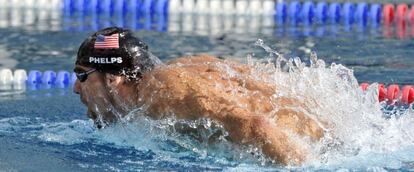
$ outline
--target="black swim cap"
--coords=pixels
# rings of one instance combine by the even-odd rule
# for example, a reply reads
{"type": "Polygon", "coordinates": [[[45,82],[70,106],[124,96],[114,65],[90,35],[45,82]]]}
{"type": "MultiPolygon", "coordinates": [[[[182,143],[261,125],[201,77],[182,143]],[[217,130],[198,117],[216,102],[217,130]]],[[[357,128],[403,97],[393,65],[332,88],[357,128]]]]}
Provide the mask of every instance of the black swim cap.
{"type": "Polygon", "coordinates": [[[139,78],[144,73],[153,69],[156,65],[162,62],[148,51],[148,46],[141,40],[133,35],[131,31],[126,29],[115,27],[110,27],[101,30],[95,33],[84,41],[79,48],[76,61],[76,64],[97,69],[98,71],[118,75],[123,75],[129,78],[139,78]]]}

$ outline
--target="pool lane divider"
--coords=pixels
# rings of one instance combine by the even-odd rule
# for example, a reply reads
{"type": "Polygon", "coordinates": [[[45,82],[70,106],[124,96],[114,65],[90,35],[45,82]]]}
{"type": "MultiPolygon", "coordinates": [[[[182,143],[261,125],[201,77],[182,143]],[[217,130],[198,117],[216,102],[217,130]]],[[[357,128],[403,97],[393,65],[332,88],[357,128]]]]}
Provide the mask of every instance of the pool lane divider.
{"type": "Polygon", "coordinates": [[[341,20],[347,24],[351,24],[356,22],[363,23],[371,22],[378,25],[383,20],[383,24],[390,24],[394,22],[411,21],[409,22],[414,23],[414,4],[409,9],[409,5],[403,3],[395,5],[391,3],[382,4],[376,3],[369,4],[365,2],[351,3],[353,2],[336,3],[338,2],[327,3],[323,1],[315,3],[311,1],[306,1],[302,2],[296,1],[287,2],[281,1],[276,3],[276,15],[279,20],[284,22],[287,18],[293,21],[299,21],[308,22],[316,19],[320,23],[324,23],[328,20],[332,23],[339,23],[341,20]]]}
{"type": "Polygon", "coordinates": [[[323,23],[328,20],[337,23],[342,20],[347,23],[354,23],[355,21],[380,23],[383,18],[385,24],[390,24],[396,19],[401,21],[404,20],[414,21],[414,5],[411,5],[411,9],[406,3],[395,4],[389,3],[384,4],[376,3],[359,2],[355,3],[351,2],[341,2],[343,3],[319,1],[320,2],[294,0],[289,2],[282,1],[262,0],[252,0],[245,3],[243,0],[231,2],[216,0],[200,0],[196,1],[190,0],[186,1],[176,0],[63,0],[62,4],[62,8],[65,14],[82,13],[107,13],[111,14],[120,12],[124,14],[129,12],[158,13],[171,13],[184,12],[197,14],[200,13],[237,14],[262,14],[275,15],[283,21],[287,18],[293,21],[300,22],[311,22],[315,19],[323,23]],[[274,4],[271,10],[268,9],[270,4],[274,4]]]}
{"type": "Polygon", "coordinates": [[[41,85],[47,86],[44,88],[50,88],[54,87],[61,88],[65,88],[69,87],[73,85],[77,79],[75,73],[71,73],[67,71],[61,70],[57,72],[49,70],[42,72],[38,70],[31,70],[28,72],[22,69],[18,69],[13,72],[12,70],[8,69],[0,69],[0,84],[1,88],[6,88],[11,89],[13,85],[15,89],[16,88],[24,88],[27,84],[30,88],[37,89],[41,85]]]}
{"type": "MultiPolygon", "coordinates": [[[[46,88],[50,88],[54,86],[60,88],[65,88],[73,85],[76,81],[76,77],[75,73],[62,70],[57,72],[49,70],[42,72],[38,70],[31,70],[27,73],[25,70],[19,69],[13,72],[9,69],[0,69],[0,85],[23,85],[27,84],[33,87],[30,88],[36,88],[36,86],[41,84],[50,86],[46,88]]],[[[401,90],[400,86],[395,84],[388,85],[386,88],[381,82],[378,86],[378,99],[380,102],[385,101],[389,102],[391,104],[398,100],[405,104],[410,104],[414,102],[414,85],[404,85],[401,90]]],[[[366,91],[369,85],[368,83],[361,83],[360,88],[364,91],[366,91]]],[[[18,88],[26,88],[24,87],[15,87],[18,88]]]]}
{"type": "Polygon", "coordinates": [[[38,8],[57,9],[61,10],[66,14],[72,14],[76,13],[89,14],[94,13],[111,15],[115,13],[121,14],[142,12],[147,13],[182,13],[201,14],[205,13],[222,14],[257,15],[259,14],[268,15],[275,15],[279,18],[290,18],[295,21],[300,22],[307,22],[317,20],[324,22],[330,20],[336,23],[342,21],[346,23],[353,23],[356,21],[379,23],[391,24],[395,21],[409,21],[414,24],[414,4],[400,3],[379,3],[347,1],[341,2],[327,2],[323,0],[315,2],[310,0],[304,1],[295,0],[289,1],[277,0],[238,0],[234,1],[226,0],[227,1],[219,0],[49,0],[40,2],[33,0],[9,1],[11,0],[1,0],[6,8],[38,8]]]}
{"type": "MultiPolygon", "coordinates": [[[[414,85],[406,85],[401,88],[400,90],[400,86],[396,84],[392,84],[387,87],[383,86],[385,85],[381,83],[379,84],[378,85],[378,99],[380,102],[387,101],[388,104],[393,104],[397,101],[399,101],[404,104],[410,104],[414,103],[414,85]]],[[[363,91],[366,91],[369,85],[368,83],[362,83],[361,82],[360,87],[363,91]]]]}
{"type": "MultiPolygon", "coordinates": [[[[294,25],[298,24],[304,27],[305,36],[307,36],[309,29],[318,29],[316,34],[322,35],[324,29],[319,29],[325,26],[333,27],[340,24],[345,27],[345,31],[352,31],[354,23],[359,31],[365,31],[368,26],[375,31],[383,23],[385,37],[404,39],[414,37],[414,5],[408,5],[404,3],[395,5],[390,3],[386,4],[359,2],[355,3],[347,2],[342,3],[332,2],[327,3],[323,1],[318,2],[306,1],[302,2],[296,0],[289,2],[282,1],[278,2],[271,1],[275,17],[270,19],[278,26],[283,25],[288,21],[294,25]],[[317,27],[313,27],[313,23],[322,24],[317,27]],[[412,27],[406,27],[410,23],[412,27]],[[395,30],[393,27],[395,23],[395,30]]],[[[174,0],[104,0],[100,1],[96,0],[65,0],[64,8],[66,12],[63,13],[63,26],[64,30],[75,31],[94,31],[111,26],[117,26],[140,30],[142,29],[153,30],[164,32],[170,30],[176,31],[175,25],[170,25],[168,19],[170,12],[180,10],[168,5],[174,0]],[[105,22],[99,21],[102,18],[110,17],[105,22]]],[[[229,14],[219,9],[224,8],[219,4],[230,4],[215,0],[199,0],[193,2],[193,12],[187,12],[179,13],[187,16],[180,16],[181,20],[188,19],[187,15],[196,15],[206,13],[198,10],[197,3],[205,3],[206,8],[210,8],[214,1],[216,14],[229,14]]],[[[264,0],[261,4],[253,3],[259,7],[263,6],[269,2],[264,0]]],[[[236,17],[246,17],[244,13],[236,12],[236,17]]],[[[229,3],[239,9],[239,0],[235,4],[229,3]]],[[[184,5],[186,1],[180,1],[179,5],[184,5]]],[[[211,18],[212,22],[216,22],[215,18],[211,18]]],[[[244,2],[244,5],[249,5],[249,2],[244,2]]]]}
{"type": "MultiPolygon", "coordinates": [[[[244,16],[246,20],[249,20],[257,23],[235,23],[230,27],[222,25],[222,23],[233,22],[231,18],[228,17],[206,16],[191,17],[192,14],[177,15],[170,21],[176,21],[182,23],[193,23],[193,26],[205,26],[203,27],[181,27],[178,25],[169,24],[169,20],[165,15],[159,14],[155,14],[153,15],[145,13],[137,18],[129,18],[132,16],[118,18],[114,18],[110,21],[106,20],[90,20],[83,16],[71,17],[73,16],[64,16],[64,19],[62,23],[62,29],[69,32],[78,31],[85,31],[94,32],[100,28],[115,26],[123,27],[135,30],[150,30],[160,32],[192,32],[203,35],[218,36],[214,34],[221,32],[232,31],[236,28],[243,30],[248,30],[253,33],[258,33],[270,28],[267,28],[266,22],[258,23],[258,21],[270,21],[272,18],[268,20],[262,16],[259,18],[254,19],[244,16]],[[210,28],[213,26],[221,26],[219,27],[210,28]]],[[[289,36],[298,37],[306,36],[319,37],[338,37],[340,31],[347,32],[353,32],[352,36],[356,36],[360,39],[365,39],[373,36],[376,37],[382,36],[388,39],[414,39],[414,24],[410,27],[407,22],[400,22],[395,25],[383,25],[382,28],[377,25],[367,25],[359,23],[353,26],[349,24],[337,25],[337,24],[314,26],[310,24],[299,25],[290,27],[273,27],[273,33],[279,37],[289,36]]]]}

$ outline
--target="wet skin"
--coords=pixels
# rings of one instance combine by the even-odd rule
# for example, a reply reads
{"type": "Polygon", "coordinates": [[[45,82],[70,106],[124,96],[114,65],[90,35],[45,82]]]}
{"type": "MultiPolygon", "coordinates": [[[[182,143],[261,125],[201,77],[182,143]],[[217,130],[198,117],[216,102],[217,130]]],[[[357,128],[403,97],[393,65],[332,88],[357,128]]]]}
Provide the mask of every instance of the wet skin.
{"type": "MultiPolygon", "coordinates": [[[[130,108],[126,103],[121,101],[120,99],[130,99],[131,96],[119,94],[117,90],[122,90],[123,86],[127,86],[127,84],[119,84],[118,88],[114,89],[114,84],[118,84],[119,80],[113,80],[116,79],[122,79],[122,78],[109,74],[98,72],[100,71],[96,71],[88,75],[87,79],[83,82],[76,80],[73,88],[74,92],[80,95],[81,102],[86,105],[87,109],[87,113],[88,117],[94,120],[96,125],[100,128],[103,124],[101,123],[106,123],[108,124],[115,121],[124,114],[128,112],[130,108]]],[[[92,69],[84,66],[76,65],[74,71],[78,73],[88,71],[92,69]]]]}
{"type": "MultiPolygon", "coordinates": [[[[96,121],[98,116],[102,116],[102,120],[108,123],[115,121],[119,117],[131,110],[146,104],[148,108],[148,115],[155,119],[160,119],[172,114],[178,118],[186,119],[210,118],[222,124],[228,132],[231,141],[238,144],[248,144],[260,147],[265,154],[277,162],[283,164],[293,164],[297,165],[302,164],[310,153],[308,149],[311,144],[292,136],[306,137],[312,142],[316,142],[325,134],[321,124],[307,116],[305,111],[299,111],[295,107],[303,109],[309,108],[296,100],[287,98],[271,98],[278,91],[276,86],[255,80],[250,74],[250,68],[246,65],[235,62],[221,60],[211,56],[202,55],[176,59],[147,73],[137,82],[127,81],[124,77],[96,72],[90,74],[85,82],[75,82],[74,91],[80,94],[82,102],[88,107],[88,115],[96,121]],[[232,75],[227,72],[230,68],[232,75]]],[[[75,69],[86,71],[91,68],[77,65],[75,69]]]]}

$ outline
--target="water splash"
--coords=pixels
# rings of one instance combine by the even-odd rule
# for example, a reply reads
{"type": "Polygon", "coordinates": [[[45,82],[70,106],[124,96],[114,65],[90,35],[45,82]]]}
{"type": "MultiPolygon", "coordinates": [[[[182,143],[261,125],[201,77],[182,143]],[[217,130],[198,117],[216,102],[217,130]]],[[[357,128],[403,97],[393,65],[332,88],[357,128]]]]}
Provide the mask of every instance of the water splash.
{"type": "MultiPolygon", "coordinates": [[[[310,65],[308,66],[297,58],[287,59],[266,45],[260,39],[255,44],[261,47],[269,54],[267,58],[274,59],[275,64],[249,63],[255,70],[254,75],[259,76],[260,80],[277,85],[281,93],[277,96],[291,97],[301,101],[311,107],[310,111],[306,114],[313,118],[329,123],[329,129],[325,136],[319,144],[313,146],[316,157],[308,162],[311,165],[319,165],[340,164],[348,159],[370,154],[375,153],[381,153],[386,154],[414,147],[413,137],[414,129],[412,125],[414,119],[412,107],[395,107],[388,111],[384,111],[385,104],[378,102],[377,83],[372,84],[365,93],[361,91],[352,70],[345,67],[339,64],[334,63],[327,67],[324,61],[317,58],[316,53],[312,52],[310,56],[310,65]],[[399,114],[387,119],[383,117],[388,114],[399,114]],[[287,72],[283,72],[283,62],[286,62],[287,72]]],[[[414,161],[413,157],[410,161],[414,161]]]]}

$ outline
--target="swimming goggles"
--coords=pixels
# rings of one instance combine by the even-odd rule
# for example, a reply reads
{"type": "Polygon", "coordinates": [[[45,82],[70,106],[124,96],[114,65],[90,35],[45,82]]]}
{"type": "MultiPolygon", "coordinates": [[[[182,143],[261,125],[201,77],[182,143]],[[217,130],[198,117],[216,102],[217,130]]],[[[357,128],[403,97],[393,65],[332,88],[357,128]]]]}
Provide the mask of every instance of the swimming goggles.
{"type": "Polygon", "coordinates": [[[96,71],[96,69],[92,69],[84,72],[78,73],[76,73],[76,75],[77,79],[81,82],[83,82],[87,80],[88,75],[96,71]]]}

